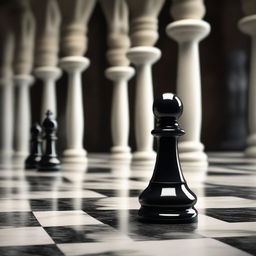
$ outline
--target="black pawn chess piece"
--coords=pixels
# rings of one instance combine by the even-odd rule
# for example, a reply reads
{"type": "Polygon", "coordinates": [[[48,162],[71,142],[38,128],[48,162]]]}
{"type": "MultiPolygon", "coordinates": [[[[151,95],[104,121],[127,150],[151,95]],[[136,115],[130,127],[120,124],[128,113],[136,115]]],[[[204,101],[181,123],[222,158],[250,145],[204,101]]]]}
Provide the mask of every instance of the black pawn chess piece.
{"type": "Polygon", "coordinates": [[[48,110],[46,114],[46,118],[43,122],[42,127],[43,125],[44,136],[45,142],[46,140],[45,148],[45,152],[42,157],[38,165],[38,170],[41,171],[58,171],[60,168],[60,161],[57,156],[56,149],[56,142],[57,138],[56,136],[57,126],[57,122],[53,119],[53,115],[51,111],[48,110]]]}
{"type": "Polygon", "coordinates": [[[42,140],[41,139],[41,134],[42,130],[39,124],[35,123],[31,128],[31,132],[30,149],[30,155],[26,158],[25,163],[25,169],[36,169],[40,160],[42,155],[41,144],[42,140]]]}
{"type": "Polygon", "coordinates": [[[156,126],[152,133],[157,138],[157,157],[153,175],[147,188],[139,195],[139,200],[141,207],[138,213],[141,220],[152,222],[181,223],[188,223],[197,222],[197,211],[194,207],[197,199],[194,193],[189,188],[182,173],[179,160],[177,142],[178,137],[185,133],[179,126],[177,120],[181,115],[183,110],[182,102],[177,96],[170,93],[164,93],[162,97],[155,100],[153,106],[153,110],[156,120],[156,126]]]}

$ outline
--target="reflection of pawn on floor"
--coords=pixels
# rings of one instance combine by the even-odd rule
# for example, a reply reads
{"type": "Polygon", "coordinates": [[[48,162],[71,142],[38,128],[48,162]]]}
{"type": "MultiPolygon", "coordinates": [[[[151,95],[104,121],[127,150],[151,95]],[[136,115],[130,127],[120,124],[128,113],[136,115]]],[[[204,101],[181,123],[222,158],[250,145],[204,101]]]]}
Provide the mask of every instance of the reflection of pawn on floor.
{"type": "Polygon", "coordinates": [[[41,134],[42,130],[39,124],[37,123],[36,123],[31,127],[31,131],[30,150],[30,154],[25,161],[25,169],[36,169],[41,158],[42,154],[41,145],[42,140],[41,139],[41,134]]]}
{"type": "Polygon", "coordinates": [[[138,214],[140,218],[147,221],[175,223],[191,223],[197,221],[197,212],[193,205],[196,203],[196,197],[188,187],[181,170],[177,147],[177,138],[185,133],[180,128],[177,121],[181,114],[183,109],[180,99],[176,96],[170,93],[164,93],[161,98],[155,100],[153,106],[153,111],[157,121],[156,126],[152,133],[157,139],[157,157],[154,172],[148,187],[141,193],[139,199],[141,206],[138,214]]]}
{"type": "Polygon", "coordinates": [[[48,110],[46,114],[46,118],[43,122],[42,127],[43,125],[44,138],[46,141],[45,148],[45,152],[42,157],[42,158],[39,163],[38,168],[39,171],[56,171],[60,169],[60,162],[58,158],[57,157],[56,148],[56,144],[57,136],[56,138],[57,123],[53,118],[53,114],[52,112],[48,110]]]}

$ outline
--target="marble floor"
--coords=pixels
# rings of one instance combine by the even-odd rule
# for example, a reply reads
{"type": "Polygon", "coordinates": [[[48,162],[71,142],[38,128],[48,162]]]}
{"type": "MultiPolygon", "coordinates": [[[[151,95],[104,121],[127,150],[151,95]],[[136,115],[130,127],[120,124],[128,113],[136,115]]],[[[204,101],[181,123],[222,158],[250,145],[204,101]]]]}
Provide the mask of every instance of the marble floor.
{"type": "Polygon", "coordinates": [[[198,224],[147,224],[138,221],[137,212],[139,208],[138,195],[147,185],[152,174],[153,164],[118,164],[108,160],[108,155],[89,155],[88,165],[63,165],[61,172],[54,173],[48,172],[27,171],[17,162],[6,163],[0,170],[0,256],[49,255],[53,256],[64,255],[138,256],[163,255],[178,256],[182,255],[211,256],[235,256],[256,255],[256,160],[248,160],[238,153],[209,153],[210,164],[208,169],[184,168],[184,174],[190,188],[198,197],[197,207],[199,214],[198,224]]]}

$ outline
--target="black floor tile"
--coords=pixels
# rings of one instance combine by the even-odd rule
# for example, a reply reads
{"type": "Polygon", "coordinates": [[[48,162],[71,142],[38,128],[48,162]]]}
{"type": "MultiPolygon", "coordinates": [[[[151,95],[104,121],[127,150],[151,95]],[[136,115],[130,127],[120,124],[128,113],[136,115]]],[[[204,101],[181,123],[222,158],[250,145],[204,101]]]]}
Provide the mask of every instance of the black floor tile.
{"type": "Polygon", "coordinates": [[[35,217],[32,212],[0,212],[0,228],[3,227],[24,227],[39,226],[41,225],[39,223],[35,217]]]}
{"type": "Polygon", "coordinates": [[[250,207],[252,208],[209,208],[205,210],[205,214],[212,217],[228,222],[255,222],[256,220],[256,208],[254,207],[250,207]]]}
{"type": "Polygon", "coordinates": [[[3,256],[63,256],[64,254],[58,249],[56,245],[37,245],[33,246],[20,246],[4,247],[0,247],[0,255],[3,256]]]}
{"type": "Polygon", "coordinates": [[[247,252],[253,255],[256,255],[256,236],[247,236],[245,237],[231,237],[217,238],[217,240],[218,240],[225,243],[242,250],[247,252]]]}

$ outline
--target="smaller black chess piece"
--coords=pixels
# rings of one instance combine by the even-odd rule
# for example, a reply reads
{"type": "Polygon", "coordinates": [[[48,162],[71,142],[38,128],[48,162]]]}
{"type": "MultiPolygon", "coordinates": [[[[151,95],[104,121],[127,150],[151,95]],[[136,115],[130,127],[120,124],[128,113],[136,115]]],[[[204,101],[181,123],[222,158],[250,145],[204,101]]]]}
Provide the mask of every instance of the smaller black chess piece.
{"type": "Polygon", "coordinates": [[[36,169],[40,160],[41,160],[42,153],[41,146],[42,141],[41,137],[41,133],[42,131],[41,126],[37,123],[35,123],[31,128],[30,133],[31,131],[30,150],[30,155],[26,158],[25,163],[25,169],[36,169]]]}
{"type": "Polygon", "coordinates": [[[181,100],[175,95],[170,93],[164,93],[162,97],[155,100],[153,106],[153,111],[157,122],[155,129],[151,132],[157,138],[157,157],[153,175],[147,188],[139,195],[139,200],[141,207],[138,213],[141,220],[149,222],[182,223],[190,223],[197,222],[197,211],[194,207],[197,199],[194,193],[189,188],[185,180],[180,166],[177,143],[177,138],[185,133],[179,126],[177,120],[180,116],[182,114],[183,108],[181,100]]]}
{"type": "Polygon", "coordinates": [[[46,142],[45,145],[45,151],[40,161],[39,160],[38,169],[40,171],[58,171],[60,168],[60,161],[57,156],[56,149],[56,142],[57,138],[56,135],[57,127],[57,123],[53,118],[53,114],[52,112],[48,110],[46,114],[46,117],[42,125],[44,134],[44,138],[46,142]]]}

